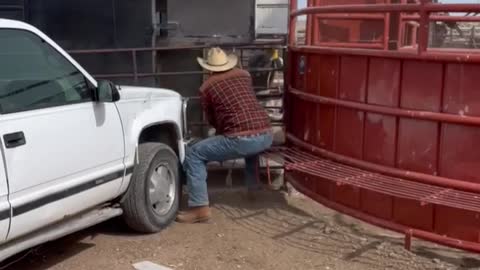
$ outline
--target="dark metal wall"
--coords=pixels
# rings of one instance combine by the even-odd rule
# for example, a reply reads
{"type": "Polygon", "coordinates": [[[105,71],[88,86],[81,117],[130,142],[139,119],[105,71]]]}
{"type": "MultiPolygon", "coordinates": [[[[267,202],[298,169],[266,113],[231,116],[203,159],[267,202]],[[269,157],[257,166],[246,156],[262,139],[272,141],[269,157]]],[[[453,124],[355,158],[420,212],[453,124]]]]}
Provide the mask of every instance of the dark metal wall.
{"type": "MultiPolygon", "coordinates": [[[[76,50],[118,48],[151,47],[154,33],[152,23],[152,0],[137,1],[123,0],[84,0],[80,1],[74,0],[30,0],[26,6],[26,21],[36,26],[47,34],[66,50],[76,50]]],[[[123,53],[113,54],[81,55],[74,57],[90,72],[95,74],[126,73],[132,72],[133,63],[130,55],[123,53]]],[[[139,53],[137,57],[138,72],[152,72],[153,60],[151,53],[139,53]]],[[[140,81],[143,85],[154,86],[154,80],[151,78],[140,81]]],[[[116,79],[117,83],[131,83],[131,80],[116,79]]]]}
{"type": "Polygon", "coordinates": [[[19,8],[19,4],[23,4],[23,0],[0,0],[0,6],[6,6],[9,8],[0,8],[0,18],[6,18],[18,20],[23,20],[24,18],[24,13],[22,8],[19,8]]]}
{"type": "Polygon", "coordinates": [[[30,2],[26,5],[27,15],[27,21],[44,31],[64,48],[71,49],[93,49],[127,47],[140,47],[151,46],[152,34],[153,34],[152,23],[152,6],[150,0],[137,1],[121,0],[84,0],[80,1],[74,0],[35,0],[30,2]]]}
{"type": "MultiPolygon", "coordinates": [[[[199,72],[200,68],[195,58],[202,55],[204,50],[171,50],[154,52],[150,50],[139,50],[132,57],[132,50],[113,50],[123,48],[176,47],[195,44],[241,44],[252,43],[254,35],[255,0],[81,0],[0,0],[0,17],[23,20],[39,28],[66,50],[75,51],[72,55],[86,70],[100,78],[107,78],[118,84],[150,86],[174,89],[184,96],[197,96],[199,87],[203,80],[203,74],[172,76],[144,75],[162,72],[181,72],[190,71],[199,72]],[[144,76],[122,76],[122,74],[132,74],[135,72],[144,76]],[[106,74],[116,74],[112,78],[106,74]],[[79,52],[88,50],[89,54],[79,52]],[[12,9],[12,5],[19,7],[12,9]]],[[[202,121],[200,104],[192,103],[191,121],[198,122],[202,121]]],[[[193,131],[197,134],[202,132],[202,128],[193,131]]]]}
{"type": "Polygon", "coordinates": [[[113,10],[113,1],[108,1],[84,0],[80,1],[68,0],[36,0],[30,2],[28,8],[28,17],[27,21],[39,28],[46,33],[64,48],[69,49],[82,49],[105,48],[115,46],[115,18],[113,10]]]}
{"type": "Polygon", "coordinates": [[[170,29],[169,34],[169,39],[183,41],[216,42],[251,42],[254,37],[254,24],[255,4],[255,0],[204,0],[200,1],[196,0],[168,0],[168,20],[170,29]]]}

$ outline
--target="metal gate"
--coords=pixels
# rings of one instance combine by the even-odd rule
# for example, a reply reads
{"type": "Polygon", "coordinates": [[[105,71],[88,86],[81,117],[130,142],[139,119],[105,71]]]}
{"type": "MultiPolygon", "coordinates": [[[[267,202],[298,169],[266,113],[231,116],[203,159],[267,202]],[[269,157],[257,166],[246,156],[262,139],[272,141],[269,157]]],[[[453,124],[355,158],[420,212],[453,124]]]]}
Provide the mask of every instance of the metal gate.
{"type": "Polygon", "coordinates": [[[478,51],[429,48],[430,27],[434,21],[479,21],[479,17],[466,17],[455,12],[480,12],[480,6],[472,4],[437,4],[424,1],[377,1],[343,0],[310,0],[307,8],[298,11],[294,0],[291,4],[288,75],[285,105],[288,147],[272,150],[268,155],[286,164],[286,177],[297,189],[323,204],[357,218],[405,234],[405,246],[410,249],[411,238],[416,237],[458,248],[480,252],[480,150],[480,75],[480,55],[478,51]],[[295,37],[296,17],[307,14],[306,44],[297,44],[295,37]],[[362,29],[366,25],[377,32],[370,34],[362,29]]]}

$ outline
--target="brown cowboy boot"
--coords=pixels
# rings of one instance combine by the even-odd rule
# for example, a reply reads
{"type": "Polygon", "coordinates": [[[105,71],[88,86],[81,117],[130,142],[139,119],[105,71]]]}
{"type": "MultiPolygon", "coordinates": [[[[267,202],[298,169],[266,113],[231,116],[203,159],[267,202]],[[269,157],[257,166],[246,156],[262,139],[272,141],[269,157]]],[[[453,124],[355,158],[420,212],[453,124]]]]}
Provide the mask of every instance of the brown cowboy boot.
{"type": "Polygon", "coordinates": [[[210,207],[206,206],[203,206],[199,207],[193,207],[186,211],[183,211],[179,212],[176,218],[176,221],[180,223],[190,223],[188,224],[203,222],[208,221],[211,217],[211,212],[210,207]]]}

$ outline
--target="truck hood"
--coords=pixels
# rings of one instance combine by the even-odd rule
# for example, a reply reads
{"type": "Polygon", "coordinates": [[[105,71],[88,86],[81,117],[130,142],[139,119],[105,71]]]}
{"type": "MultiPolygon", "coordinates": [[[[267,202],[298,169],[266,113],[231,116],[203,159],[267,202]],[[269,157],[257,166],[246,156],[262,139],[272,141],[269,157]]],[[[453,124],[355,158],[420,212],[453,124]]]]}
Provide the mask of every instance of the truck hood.
{"type": "Polygon", "coordinates": [[[180,99],[181,95],[174,91],[166,89],[160,88],[137,87],[133,86],[119,86],[120,91],[121,100],[148,100],[153,99],[151,100],[160,99],[180,99]]]}

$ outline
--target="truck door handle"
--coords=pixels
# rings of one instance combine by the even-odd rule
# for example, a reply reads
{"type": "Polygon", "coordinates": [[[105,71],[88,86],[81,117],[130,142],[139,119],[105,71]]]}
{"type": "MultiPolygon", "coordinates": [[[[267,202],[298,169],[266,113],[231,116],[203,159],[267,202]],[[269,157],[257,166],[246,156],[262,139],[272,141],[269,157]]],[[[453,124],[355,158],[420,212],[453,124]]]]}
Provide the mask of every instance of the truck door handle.
{"type": "Polygon", "coordinates": [[[6,148],[14,148],[26,144],[26,140],[23,132],[16,132],[14,133],[6,134],[3,136],[6,148]]]}

